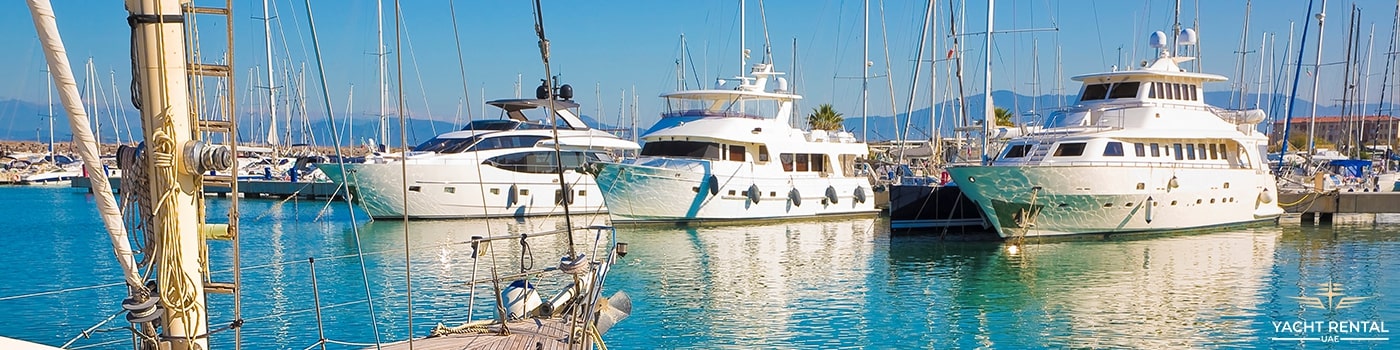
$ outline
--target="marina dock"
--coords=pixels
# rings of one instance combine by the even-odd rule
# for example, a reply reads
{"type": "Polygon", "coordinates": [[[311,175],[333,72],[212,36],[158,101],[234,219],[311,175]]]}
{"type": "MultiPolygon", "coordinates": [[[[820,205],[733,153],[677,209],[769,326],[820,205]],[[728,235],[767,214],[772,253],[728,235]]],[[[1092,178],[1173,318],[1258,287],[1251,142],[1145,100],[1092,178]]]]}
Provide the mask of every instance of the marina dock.
{"type": "MultiPolygon", "coordinates": [[[[261,180],[239,180],[238,185],[239,191],[244,198],[270,198],[285,199],[294,197],[300,199],[343,199],[344,191],[337,191],[337,186],[330,182],[300,182],[261,180]]],[[[91,193],[91,180],[87,177],[77,177],[72,180],[71,187],[87,189],[91,193]]],[[[208,194],[214,194],[225,198],[230,192],[229,187],[222,187],[206,186],[204,191],[208,194]]],[[[115,192],[120,188],[120,178],[110,178],[111,186],[115,192]]]]}
{"type": "Polygon", "coordinates": [[[1334,191],[1317,193],[1305,192],[1281,192],[1278,199],[1281,206],[1289,213],[1299,213],[1303,223],[1310,223],[1316,220],[1324,224],[1332,222],[1334,214],[1375,214],[1400,213],[1400,192],[1338,192],[1334,191]]]}

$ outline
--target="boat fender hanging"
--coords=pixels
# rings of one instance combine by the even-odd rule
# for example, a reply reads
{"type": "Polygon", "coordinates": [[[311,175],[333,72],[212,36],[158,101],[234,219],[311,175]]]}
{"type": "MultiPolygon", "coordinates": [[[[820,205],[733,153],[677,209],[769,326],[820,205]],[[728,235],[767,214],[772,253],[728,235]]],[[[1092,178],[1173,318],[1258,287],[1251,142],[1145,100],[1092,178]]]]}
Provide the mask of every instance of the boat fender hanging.
{"type": "Polygon", "coordinates": [[[1154,199],[1152,197],[1148,197],[1144,203],[1145,209],[1144,218],[1146,223],[1150,224],[1153,220],[1153,208],[1155,205],[1154,199]]]}
{"type": "Polygon", "coordinates": [[[788,199],[792,202],[794,206],[800,207],[802,198],[799,191],[795,188],[792,188],[788,194],[788,199]]]}
{"type": "Polygon", "coordinates": [[[838,195],[836,189],[832,186],[828,186],[825,192],[825,195],[828,200],[830,204],[838,204],[838,195]]]}
{"type": "Polygon", "coordinates": [[[746,193],[748,198],[753,204],[757,204],[761,197],[761,193],[756,185],[757,184],[751,184],[746,193]]]}
{"type": "Polygon", "coordinates": [[[507,313],[507,318],[511,320],[519,319],[529,317],[541,306],[542,302],[533,284],[529,283],[525,280],[516,280],[501,291],[507,313]]]}
{"type": "Polygon", "coordinates": [[[719,192],[719,184],[717,179],[715,175],[710,175],[707,180],[707,184],[709,188],[710,195],[717,195],[719,192]]]}
{"type": "Polygon", "coordinates": [[[515,205],[519,202],[518,193],[519,193],[518,188],[516,184],[512,184],[508,190],[506,198],[506,207],[511,207],[515,205]]]}
{"type": "Polygon", "coordinates": [[[1265,189],[1259,194],[1258,199],[1259,201],[1266,204],[1271,203],[1274,201],[1273,195],[1271,193],[1268,189],[1265,189]]]}
{"type": "Polygon", "coordinates": [[[1169,180],[1168,185],[1168,189],[1172,189],[1179,188],[1179,184],[1178,180],[1176,176],[1174,176],[1169,180]]]}
{"type": "Polygon", "coordinates": [[[858,203],[865,203],[866,199],[866,194],[864,188],[858,186],[855,190],[853,194],[853,199],[858,203]]]}

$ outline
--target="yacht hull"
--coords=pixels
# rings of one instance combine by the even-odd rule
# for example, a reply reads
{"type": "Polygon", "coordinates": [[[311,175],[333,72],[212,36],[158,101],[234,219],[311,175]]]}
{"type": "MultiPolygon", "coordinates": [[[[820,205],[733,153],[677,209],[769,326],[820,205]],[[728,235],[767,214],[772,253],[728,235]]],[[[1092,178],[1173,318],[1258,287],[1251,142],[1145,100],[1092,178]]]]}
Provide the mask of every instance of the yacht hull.
{"type": "Polygon", "coordinates": [[[597,180],[614,223],[673,222],[730,222],[825,216],[875,215],[877,210],[868,178],[820,177],[770,177],[756,176],[751,164],[721,164],[698,160],[669,159],[662,161],[629,161],[621,163],[599,163],[597,180]],[[748,196],[751,188],[757,189],[755,199],[748,196]],[[834,196],[828,196],[828,189],[834,192],[834,196]]]}
{"type": "MultiPolygon", "coordinates": [[[[360,163],[345,163],[344,168],[347,176],[342,181],[340,164],[320,164],[319,168],[333,181],[347,188],[353,201],[375,219],[403,219],[406,212],[409,219],[440,219],[564,215],[564,209],[559,200],[562,196],[558,175],[511,172],[486,165],[464,164],[407,164],[408,180],[403,179],[404,170],[399,163],[378,164],[360,163]]],[[[593,214],[606,212],[597,186],[590,176],[570,170],[565,172],[564,177],[574,195],[568,211],[573,214],[593,214]]]]}
{"type": "Polygon", "coordinates": [[[1272,176],[1265,172],[1248,169],[1140,167],[1112,166],[969,166],[948,168],[949,172],[967,196],[975,202],[1001,237],[1128,233],[1185,230],[1276,220],[1284,212],[1275,201],[1276,191],[1272,176]]]}

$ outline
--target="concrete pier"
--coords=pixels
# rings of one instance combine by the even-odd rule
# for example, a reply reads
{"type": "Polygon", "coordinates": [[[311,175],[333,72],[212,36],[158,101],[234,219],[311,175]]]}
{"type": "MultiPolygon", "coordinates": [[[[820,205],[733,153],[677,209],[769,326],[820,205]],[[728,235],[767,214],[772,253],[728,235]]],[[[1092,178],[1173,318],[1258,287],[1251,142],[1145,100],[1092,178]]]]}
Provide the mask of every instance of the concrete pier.
{"type": "Polygon", "coordinates": [[[1400,213],[1400,192],[1334,192],[1312,193],[1297,192],[1291,193],[1285,192],[1279,194],[1279,203],[1288,213],[1299,213],[1302,223],[1312,223],[1315,219],[1321,224],[1331,224],[1335,214],[1375,214],[1400,213]]]}

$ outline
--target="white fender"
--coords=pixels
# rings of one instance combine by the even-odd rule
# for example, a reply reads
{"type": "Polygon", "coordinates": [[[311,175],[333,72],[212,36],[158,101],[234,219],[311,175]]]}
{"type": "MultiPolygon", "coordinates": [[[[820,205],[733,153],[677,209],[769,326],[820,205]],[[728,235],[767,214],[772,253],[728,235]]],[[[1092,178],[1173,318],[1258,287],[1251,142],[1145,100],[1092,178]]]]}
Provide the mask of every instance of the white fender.
{"type": "Polygon", "coordinates": [[[1148,197],[1144,203],[1145,207],[1145,212],[1144,216],[1145,222],[1150,224],[1153,220],[1153,213],[1155,202],[1152,197],[1148,197]]]}

